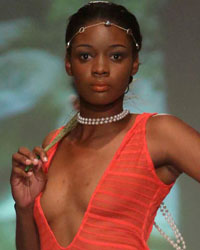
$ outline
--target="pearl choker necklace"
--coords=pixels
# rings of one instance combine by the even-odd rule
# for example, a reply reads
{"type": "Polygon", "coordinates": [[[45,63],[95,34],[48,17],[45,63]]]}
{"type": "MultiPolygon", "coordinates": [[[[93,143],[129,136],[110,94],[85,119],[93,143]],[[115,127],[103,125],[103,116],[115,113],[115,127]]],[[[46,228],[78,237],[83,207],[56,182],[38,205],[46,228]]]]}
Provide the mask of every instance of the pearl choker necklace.
{"type": "Polygon", "coordinates": [[[80,115],[80,111],[77,115],[77,122],[78,122],[85,125],[98,125],[110,123],[119,121],[120,120],[121,120],[129,114],[129,110],[123,110],[122,112],[116,115],[108,117],[96,118],[85,118],[80,115]]]}

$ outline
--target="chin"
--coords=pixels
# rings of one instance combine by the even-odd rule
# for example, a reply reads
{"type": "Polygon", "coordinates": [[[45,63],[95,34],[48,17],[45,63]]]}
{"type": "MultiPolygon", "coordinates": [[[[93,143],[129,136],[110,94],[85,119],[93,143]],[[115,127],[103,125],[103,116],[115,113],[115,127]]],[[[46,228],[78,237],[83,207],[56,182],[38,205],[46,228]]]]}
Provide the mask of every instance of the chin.
{"type": "Polygon", "coordinates": [[[94,95],[89,97],[89,98],[80,97],[81,103],[85,103],[87,105],[102,106],[107,106],[112,105],[116,103],[123,102],[123,100],[124,94],[120,96],[114,96],[106,95],[102,93],[103,94],[98,95],[98,96],[94,94],[94,95]]]}

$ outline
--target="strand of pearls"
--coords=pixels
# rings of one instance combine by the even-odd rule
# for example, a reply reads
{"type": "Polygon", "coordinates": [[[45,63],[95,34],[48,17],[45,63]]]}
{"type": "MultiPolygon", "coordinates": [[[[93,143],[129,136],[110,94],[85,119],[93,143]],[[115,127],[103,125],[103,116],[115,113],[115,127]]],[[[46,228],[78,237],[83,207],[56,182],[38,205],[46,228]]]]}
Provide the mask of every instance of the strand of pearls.
{"type": "Polygon", "coordinates": [[[100,125],[109,123],[116,122],[123,119],[125,117],[129,114],[129,110],[123,110],[122,112],[116,115],[108,117],[96,118],[86,118],[81,116],[80,113],[80,111],[77,115],[77,122],[78,122],[85,125],[100,125]]]}
{"type": "Polygon", "coordinates": [[[154,224],[155,227],[164,238],[177,250],[182,250],[186,249],[186,245],[184,240],[176,225],[175,226],[174,218],[173,220],[172,216],[168,210],[166,205],[165,205],[163,201],[160,206],[160,210],[166,221],[167,221],[171,228],[174,234],[176,239],[175,241],[170,238],[158,225],[155,221],[154,224]]]}

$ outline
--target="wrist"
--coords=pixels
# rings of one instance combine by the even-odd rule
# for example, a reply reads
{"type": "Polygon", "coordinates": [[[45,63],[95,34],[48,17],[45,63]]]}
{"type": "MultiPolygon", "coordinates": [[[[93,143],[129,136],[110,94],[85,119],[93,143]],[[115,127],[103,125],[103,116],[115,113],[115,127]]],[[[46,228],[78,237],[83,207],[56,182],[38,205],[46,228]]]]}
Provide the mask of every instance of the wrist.
{"type": "Polygon", "coordinates": [[[29,204],[31,205],[24,207],[20,207],[16,202],[14,205],[15,210],[17,214],[24,214],[22,215],[28,214],[32,214],[33,212],[34,204],[29,204]]]}

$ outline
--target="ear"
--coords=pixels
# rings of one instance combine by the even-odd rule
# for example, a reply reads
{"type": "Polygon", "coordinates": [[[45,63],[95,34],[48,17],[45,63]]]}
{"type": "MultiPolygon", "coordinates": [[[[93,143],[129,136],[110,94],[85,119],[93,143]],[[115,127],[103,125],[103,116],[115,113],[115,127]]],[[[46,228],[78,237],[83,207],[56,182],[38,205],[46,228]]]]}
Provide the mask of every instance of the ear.
{"type": "Polygon", "coordinates": [[[139,58],[138,53],[136,57],[134,60],[132,68],[132,73],[130,74],[135,75],[136,74],[139,68],[139,58]]]}
{"type": "Polygon", "coordinates": [[[65,60],[65,68],[68,75],[71,76],[73,75],[72,72],[71,62],[70,57],[67,53],[66,55],[65,60]]]}

